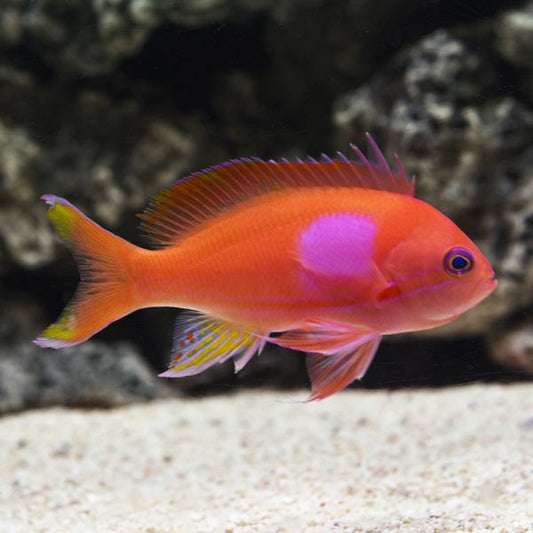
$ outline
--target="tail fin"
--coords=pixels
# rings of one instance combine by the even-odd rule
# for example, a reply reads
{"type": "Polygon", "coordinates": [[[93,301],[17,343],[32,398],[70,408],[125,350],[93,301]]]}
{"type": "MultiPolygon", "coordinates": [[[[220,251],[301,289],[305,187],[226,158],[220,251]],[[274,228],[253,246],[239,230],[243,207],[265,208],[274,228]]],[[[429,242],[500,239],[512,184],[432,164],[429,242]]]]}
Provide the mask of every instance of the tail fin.
{"type": "Polygon", "coordinates": [[[133,303],[131,273],[131,259],[136,250],[135,246],[103,229],[64,199],[51,195],[43,195],[42,199],[50,206],[48,217],[54,225],[57,232],[71,250],[79,266],[81,280],[74,297],[64,310],[56,322],[50,325],[34,342],[41,347],[61,348],[81,343],[114,321],[136,309],[133,303]]]}

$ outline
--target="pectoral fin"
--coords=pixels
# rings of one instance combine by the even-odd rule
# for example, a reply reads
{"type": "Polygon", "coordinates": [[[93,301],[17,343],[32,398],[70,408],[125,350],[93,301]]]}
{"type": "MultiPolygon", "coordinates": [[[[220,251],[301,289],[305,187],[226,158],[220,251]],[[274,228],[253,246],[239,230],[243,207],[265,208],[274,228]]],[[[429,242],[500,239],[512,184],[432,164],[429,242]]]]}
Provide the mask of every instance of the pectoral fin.
{"type": "Polygon", "coordinates": [[[356,379],[361,378],[365,373],[373,358],[381,340],[381,335],[376,335],[361,344],[359,340],[355,342],[351,349],[346,349],[331,355],[311,353],[307,355],[307,367],[312,386],[311,394],[307,401],[322,399],[344,388],[356,379]]]}
{"type": "Polygon", "coordinates": [[[370,339],[375,337],[375,332],[367,328],[360,326],[353,326],[330,321],[310,320],[301,328],[287,331],[278,337],[270,337],[268,342],[287,348],[309,352],[315,352],[323,354],[333,354],[343,351],[353,349],[355,341],[359,345],[370,339]]]}

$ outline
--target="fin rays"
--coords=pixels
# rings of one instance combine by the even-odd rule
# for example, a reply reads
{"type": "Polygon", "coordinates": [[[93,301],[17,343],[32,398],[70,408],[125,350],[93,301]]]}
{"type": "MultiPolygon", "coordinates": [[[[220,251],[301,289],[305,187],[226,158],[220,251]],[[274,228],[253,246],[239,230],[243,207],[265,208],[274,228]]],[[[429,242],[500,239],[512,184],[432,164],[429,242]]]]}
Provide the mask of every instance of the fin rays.
{"type": "Polygon", "coordinates": [[[339,152],[337,160],[324,156],[319,162],[311,158],[290,162],[284,159],[277,162],[272,160],[266,161],[256,158],[235,159],[183,178],[154,196],[146,210],[139,216],[142,220],[141,229],[155,247],[171,246],[196,229],[201,224],[254,197],[288,188],[325,186],[332,187],[357,187],[379,189],[412,196],[414,192],[414,181],[407,178],[397,156],[392,170],[372,137],[367,134],[370,152],[368,160],[359,148],[351,145],[357,159],[351,160],[339,152]]]}
{"type": "Polygon", "coordinates": [[[376,352],[382,337],[377,335],[363,343],[355,343],[352,347],[330,355],[312,353],[307,355],[306,362],[312,388],[308,401],[323,399],[346,387],[352,382],[365,374],[376,352]]]}
{"type": "Polygon", "coordinates": [[[58,348],[79,344],[114,321],[133,311],[136,307],[132,299],[131,283],[129,273],[128,258],[135,253],[135,246],[103,229],[84,215],[70,203],[63,199],[53,195],[45,195],[41,198],[49,205],[48,217],[54,225],[59,235],[70,248],[79,266],[81,280],[75,295],[57,320],[46,329],[34,342],[41,347],[58,348]]]}
{"type": "Polygon", "coordinates": [[[169,365],[169,369],[161,374],[160,377],[180,377],[198,374],[216,363],[222,363],[230,358],[239,356],[235,363],[236,371],[240,370],[254,354],[261,351],[266,341],[244,330],[212,317],[192,312],[185,312],[177,320],[174,339],[173,355],[169,365]]]}

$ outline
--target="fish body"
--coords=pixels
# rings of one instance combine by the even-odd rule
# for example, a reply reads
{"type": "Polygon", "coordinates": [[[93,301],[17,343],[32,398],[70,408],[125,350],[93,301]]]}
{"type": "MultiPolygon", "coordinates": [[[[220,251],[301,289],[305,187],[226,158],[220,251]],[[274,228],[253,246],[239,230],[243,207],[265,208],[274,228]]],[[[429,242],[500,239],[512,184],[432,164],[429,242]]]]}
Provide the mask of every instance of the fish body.
{"type": "Polygon", "coordinates": [[[399,162],[393,172],[372,139],[368,137],[375,162],[368,161],[356,147],[357,159],[285,161],[236,160],[188,177],[156,195],[142,217],[144,230],[157,249],[144,249],[131,244],[99,227],[65,200],[49,195],[42,197],[50,204],[49,217],[80,263],[81,282],[74,299],[55,324],[51,325],[36,342],[42,346],[56,348],[78,344],[121,316],[144,307],[170,306],[193,310],[178,318],[171,364],[164,377],[177,377],[199,373],[213,364],[234,357],[237,371],[268,342],[310,353],[307,362],[312,385],[311,399],[324,398],[365,374],[383,335],[431,328],[449,322],[487,296],[497,286],[492,268],[479,249],[452,221],[430,205],[413,197],[413,182],[407,179],[399,162]]]}

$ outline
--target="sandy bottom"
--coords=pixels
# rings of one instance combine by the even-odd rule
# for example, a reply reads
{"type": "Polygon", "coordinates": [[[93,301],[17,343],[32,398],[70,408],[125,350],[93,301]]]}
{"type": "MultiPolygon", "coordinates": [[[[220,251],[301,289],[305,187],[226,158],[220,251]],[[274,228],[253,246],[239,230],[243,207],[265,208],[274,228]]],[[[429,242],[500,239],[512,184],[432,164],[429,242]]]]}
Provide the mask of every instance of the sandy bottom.
{"type": "Polygon", "coordinates": [[[79,411],[57,408],[11,416],[0,420],[0,531],[5,532],[65,531],[132,532],[308,532],[465,531],[532,532],[533,524],[533,386],[529,384],[506,386],[475,385],[437,391],[410,391],[392,392],[346,391],[317,404],[290,403],[296,394],[253,392],[191,400],[167,400],[108,411],[79,411]]]}

